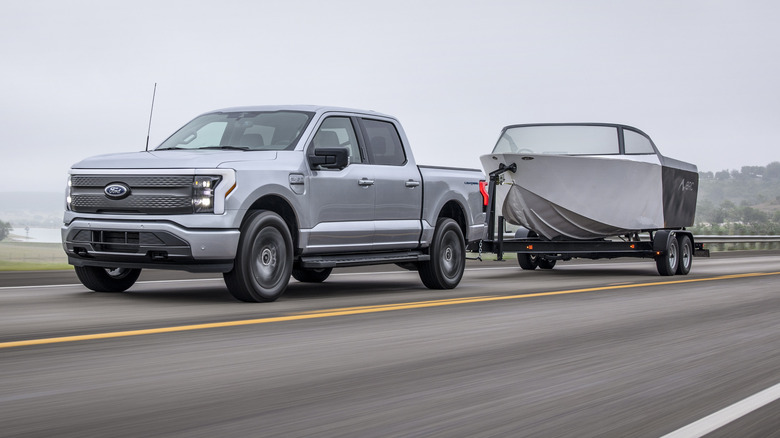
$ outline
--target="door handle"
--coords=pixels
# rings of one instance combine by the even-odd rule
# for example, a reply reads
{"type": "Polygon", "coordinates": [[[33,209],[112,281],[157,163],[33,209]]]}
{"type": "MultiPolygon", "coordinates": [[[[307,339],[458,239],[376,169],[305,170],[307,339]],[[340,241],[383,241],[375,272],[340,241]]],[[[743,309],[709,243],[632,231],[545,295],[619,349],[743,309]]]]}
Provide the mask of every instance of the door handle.
{"type": "Polygon", "coordinates": [[[417,187],[421,184],[420,183],[419,181],[411,180],[412,179],[405,181],[405,186],[411,188],[417,187]]]}
{"type": "Polygon", "coordinates": [[[363,178],[359,180],[358,183],[360,186],[370,186],[374,185],[375,180],[370,180],[366,178],[363,178]]]}

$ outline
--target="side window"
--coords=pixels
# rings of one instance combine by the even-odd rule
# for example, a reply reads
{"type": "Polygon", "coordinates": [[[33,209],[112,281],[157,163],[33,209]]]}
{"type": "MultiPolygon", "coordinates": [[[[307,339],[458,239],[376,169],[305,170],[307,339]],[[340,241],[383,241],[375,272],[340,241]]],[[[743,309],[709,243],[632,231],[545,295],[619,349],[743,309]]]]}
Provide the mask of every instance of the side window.
{"type": "Polygon", "coordinates": [[[313,140],[314,151],[318,148],[346,148],[349,152],[349,163],[351,164],[364,162],[360,153],[360,149],[356,139],[356,135],[351,120],[347,117],[329,117],[322,122],[313,140]]]}
{"type": "Polygon", "coordinates": [[[392,123],[382,121],[366,119],[362,119],[365,130],[368,154],[372,164],[400,166],[404,165],[407,161],[399,135],[395,127],[392,123]]]}
{"type": "Polygon", "coordinates": [[[656,154],[649,139],[646,137],[634,131],[625,129],[623,130],[624,136],[625,154],[656,154]]]}

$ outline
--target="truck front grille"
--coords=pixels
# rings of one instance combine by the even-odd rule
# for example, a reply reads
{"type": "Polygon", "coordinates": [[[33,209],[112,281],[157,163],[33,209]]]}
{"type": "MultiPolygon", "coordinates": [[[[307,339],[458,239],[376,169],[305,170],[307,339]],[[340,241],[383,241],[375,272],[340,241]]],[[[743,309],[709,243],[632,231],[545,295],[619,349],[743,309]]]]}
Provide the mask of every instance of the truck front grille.
{"type": "Polygon", "coordinates": [[[71,209],[76,212],[87,213],[183,214],[193,213],[192,196],[193,176],[179,175],[80,175],[76,174],[71,176],[71,209]],[[129,194],[123,198],[119,199],[109,197],[105,192],[105,188],[112,184],[121,184],[129,188],[129,194]]]}

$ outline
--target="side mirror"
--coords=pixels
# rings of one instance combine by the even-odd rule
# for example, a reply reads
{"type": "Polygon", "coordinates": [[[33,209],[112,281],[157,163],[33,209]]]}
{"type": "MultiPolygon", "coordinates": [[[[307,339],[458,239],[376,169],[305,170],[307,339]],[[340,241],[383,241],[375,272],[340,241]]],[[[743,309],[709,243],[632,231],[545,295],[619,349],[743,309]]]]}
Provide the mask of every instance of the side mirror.
{"type": "Polygon", "coordinates": [[[311,169],[315,170],[319,167],[330,169],[342,169],[348,166],[349,154],[347,148],[318,148],[314,150],[314,155],[309,155],[308,159],[311,169]]]}

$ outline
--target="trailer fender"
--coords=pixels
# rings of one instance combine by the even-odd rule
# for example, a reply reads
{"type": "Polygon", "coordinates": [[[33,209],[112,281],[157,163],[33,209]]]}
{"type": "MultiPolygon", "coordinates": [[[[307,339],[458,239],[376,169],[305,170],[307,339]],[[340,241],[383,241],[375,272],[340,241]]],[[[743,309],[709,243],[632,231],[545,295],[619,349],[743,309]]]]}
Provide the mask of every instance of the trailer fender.
{"type": "Polygon", "coordinates": [[[537,234],[527,228],[520,226],[516,231],[514,237],[517,238],[522,238],[537,237],[537,234]]]}
{"type": "Polygon", "coordinates": [[[653,250],[657,253],[665,253],[669,247],[672,239],[676,239],[676,230],[659,230],[654,233],[653,242],[653,250]]]}

